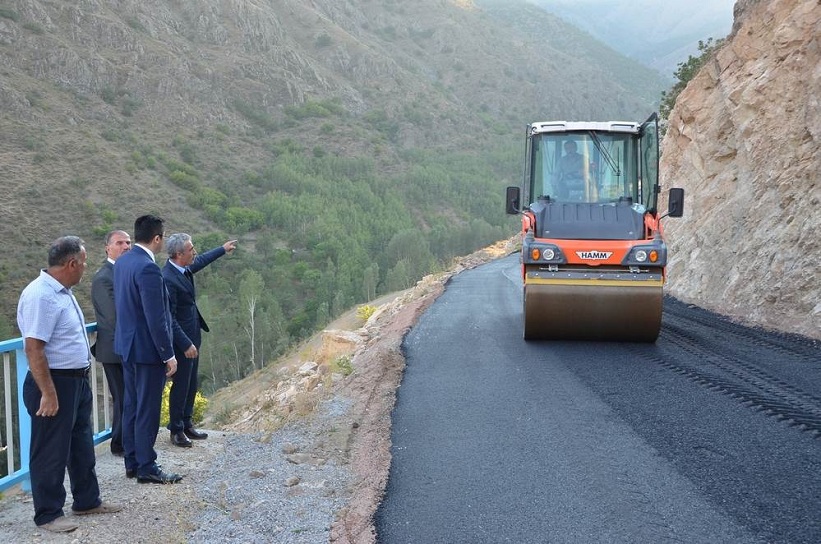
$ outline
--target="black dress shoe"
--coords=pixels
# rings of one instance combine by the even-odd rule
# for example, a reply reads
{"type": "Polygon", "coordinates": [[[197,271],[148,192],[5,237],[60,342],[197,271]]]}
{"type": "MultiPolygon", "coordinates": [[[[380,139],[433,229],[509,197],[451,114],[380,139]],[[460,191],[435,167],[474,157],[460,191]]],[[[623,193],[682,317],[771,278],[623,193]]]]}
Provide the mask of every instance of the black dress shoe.
{"type": "Polygon", "coordinates": [[[182,480],[182,476],[175,473],[168,473],[161,471],[160,472],[137,476],[138,483],[174,484],[182,480]]]}
{"type": "Polygon", "coordinates": [[[170,440],[173,445],[180,447],[188,448],[192,447],[192,443],[183,431],[173,433],[172,431],[170,440]]]}
{"type": "Polygon", "coordinates": [[[184,433],[189,439],[196,440],[202,440],[208,438],[208,433],[200,431],[192,427],[184,429],[184,433]]]}
{"type": "Polygon", "coordinates": [[[126,469],[126,477],[130,479],[135,478],[137,473],[136,474],[136,469],[126,469]]]}

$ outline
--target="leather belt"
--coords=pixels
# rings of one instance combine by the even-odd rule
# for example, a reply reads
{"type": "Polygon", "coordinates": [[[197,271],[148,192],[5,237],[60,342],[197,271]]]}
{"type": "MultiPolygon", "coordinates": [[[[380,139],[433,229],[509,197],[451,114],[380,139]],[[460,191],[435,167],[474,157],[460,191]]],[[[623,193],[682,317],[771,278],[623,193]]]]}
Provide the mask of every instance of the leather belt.
{"type": "Polygon", "coordinates": [[[88,376],[89,372],[90,366],[78,369],[50,369],[50,373],[55,376],[73,377],[80,378],[84,378],[88,376]]]}

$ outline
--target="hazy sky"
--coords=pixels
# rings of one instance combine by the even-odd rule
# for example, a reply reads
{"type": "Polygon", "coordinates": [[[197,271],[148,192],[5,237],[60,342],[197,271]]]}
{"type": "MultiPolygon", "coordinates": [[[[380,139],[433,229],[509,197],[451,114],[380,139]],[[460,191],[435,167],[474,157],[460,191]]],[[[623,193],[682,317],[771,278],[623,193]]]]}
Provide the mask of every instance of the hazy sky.
{"type": "Polygon", "coordinates": [[[563,18],[585,30],[618,51],[642,61],[667,75],[671,74],[677,63],[685,61],[689,54],[696,54],[698,40],[725,38],[732,28],[734,0],[526,0],[563,18]]]}

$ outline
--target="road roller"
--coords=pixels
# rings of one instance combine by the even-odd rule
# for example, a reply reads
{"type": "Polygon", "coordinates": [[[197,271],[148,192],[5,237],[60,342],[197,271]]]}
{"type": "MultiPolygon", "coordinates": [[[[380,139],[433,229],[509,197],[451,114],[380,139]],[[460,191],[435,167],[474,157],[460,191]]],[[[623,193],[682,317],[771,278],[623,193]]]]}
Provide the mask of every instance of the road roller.
{"type": "Polygon", "coordinates": [[[670,188],[667,210],[663,215],[658,212],[659,180],[659,152],[658,117],[655,112],[644,122],[535,122],[527,126],[523,185],[506,188],[506,211],[510,214],[521,214],[522,223],[523,333],[525,339],[626,341],[631,342],[656,342],[661,327],[665,274],[668,252],[663,236],[661,221],[664,217],[682,217],[684,201],[684,189],[670,188]]]}

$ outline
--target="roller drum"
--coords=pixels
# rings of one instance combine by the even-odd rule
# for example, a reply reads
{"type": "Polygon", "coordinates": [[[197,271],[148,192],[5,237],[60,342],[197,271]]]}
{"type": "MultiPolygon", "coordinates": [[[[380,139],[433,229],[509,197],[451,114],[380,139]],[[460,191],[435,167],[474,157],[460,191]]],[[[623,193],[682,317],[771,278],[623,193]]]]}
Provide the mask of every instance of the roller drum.
{"type": "Polygon", "coordinates": [[[525,285],[523,305],[524,339],[628,341],[637,342],[655,342],[660,332],[662,315],[663,287],[643,285],[625,281],[624,285],[535,284],[525,285]]]}

